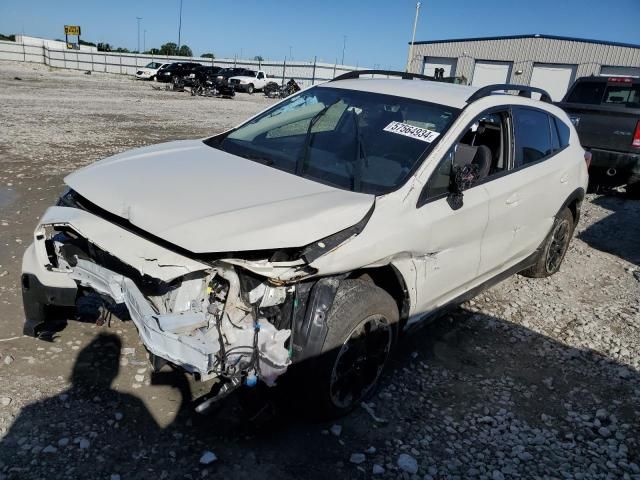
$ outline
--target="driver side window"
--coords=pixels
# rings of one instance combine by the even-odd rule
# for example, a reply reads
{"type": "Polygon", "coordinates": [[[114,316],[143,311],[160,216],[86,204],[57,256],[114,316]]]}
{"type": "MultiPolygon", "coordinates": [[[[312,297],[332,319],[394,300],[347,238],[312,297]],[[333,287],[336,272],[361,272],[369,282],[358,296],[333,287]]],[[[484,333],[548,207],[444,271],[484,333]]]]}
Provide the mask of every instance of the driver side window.
{"type": "Polygon", "coordinates": [[[507,110],[482,114],[471,124],[450,151],[446,154],[429,179],[421,196],[420,205],[432,200],[441,198],[449,193],[455,167],[472,166],[475,178],[472,187],[476,184],[508,170],[510,163],[511,152],[509,134],[510,116],[507,110]]]}

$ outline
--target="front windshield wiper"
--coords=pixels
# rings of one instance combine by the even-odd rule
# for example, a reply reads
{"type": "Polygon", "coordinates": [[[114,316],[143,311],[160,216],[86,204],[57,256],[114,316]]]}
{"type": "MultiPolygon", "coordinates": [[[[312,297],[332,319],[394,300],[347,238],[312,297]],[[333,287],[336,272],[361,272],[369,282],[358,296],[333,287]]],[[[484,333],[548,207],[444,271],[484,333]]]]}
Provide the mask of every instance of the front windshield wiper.
{"type": "Polygon", "coordinates": [[[307,130],[303,148],[302,156],[298,158],[296,163],[295,174],[301,176],[306,169],[309,160],[308,158],[310,150],[311,142],[313,135],[312,130],[317,121],[332,107],[342,99],[338,98],[336,100],[326,106],[311,118],[309,126],[307,130]]]}

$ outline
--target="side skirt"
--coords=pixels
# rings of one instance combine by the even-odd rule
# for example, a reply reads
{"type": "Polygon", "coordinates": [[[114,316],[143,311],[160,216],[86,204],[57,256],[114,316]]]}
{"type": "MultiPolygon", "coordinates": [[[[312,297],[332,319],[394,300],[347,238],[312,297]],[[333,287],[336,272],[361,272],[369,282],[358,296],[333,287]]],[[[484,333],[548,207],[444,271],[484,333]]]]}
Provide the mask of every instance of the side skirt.
{"type": "Polygon", "coordinates": [[[473,298],[483,291],[499,283],[517,273],[535,265],[537,255],[540,253],[538,248],[534,253],[520,262],[475,287],[471,289],[442,306],[423,315],[421,319],[408,325],[403,332],[410,332],[422,327],[441,317],[469,299],[473,298]]]}

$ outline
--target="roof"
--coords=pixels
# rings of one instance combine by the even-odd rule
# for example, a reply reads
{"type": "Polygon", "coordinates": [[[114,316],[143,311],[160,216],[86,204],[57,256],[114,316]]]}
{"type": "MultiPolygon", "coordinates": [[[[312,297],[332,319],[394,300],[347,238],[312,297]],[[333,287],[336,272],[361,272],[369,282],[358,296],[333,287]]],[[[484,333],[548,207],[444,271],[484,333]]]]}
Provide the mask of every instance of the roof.
{"type": "Polygon", "coordinates": [[[500,36],[488,37],[479,37],[461,38],[437,40],[419,41],[413,42],[415,45],[460,42],[485,41],[504,40],[538,38],[558,40],[606,45],[640,49],[640,45],[636,44],[630,44],[618,42],[570,37],[550,35],[540,34],[525,34],[523,35],[500,36]]]}
{"type": "Polygon", "coordinates": [[[462,108],[466,106],[468,98],[478,89],[477,87],[423,80],[412,80],[377,78],[361,78],[341,80],[320,84],[319,87],[338,88],[384,94],[446,105],[456,108],[462,108]]]}

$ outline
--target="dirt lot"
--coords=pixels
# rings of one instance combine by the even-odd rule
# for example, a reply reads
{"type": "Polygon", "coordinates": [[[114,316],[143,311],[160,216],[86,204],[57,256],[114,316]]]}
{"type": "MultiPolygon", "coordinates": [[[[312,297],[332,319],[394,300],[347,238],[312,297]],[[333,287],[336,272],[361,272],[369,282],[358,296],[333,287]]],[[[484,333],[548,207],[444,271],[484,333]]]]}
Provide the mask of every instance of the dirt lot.
{"type": "Polygon", "coordinates": [[[198,387],[177,374],[151,374],[133,324],[114,320],[110,327],[71,322],[51,343],[20,336],[23,319],[19,287],[20,261],[38,217],[60,192],[64,173],[124,149],[173,139],[202,137],[231,126],[272,102],[261,96],[240,94],[233,100],[194,98],[186,94],[152,90],[151,84],[117,76],[50,70],[44,67],[0,62],[0,438],[0,479],[63,478],[131,479],[184,478],[479,478],[640,478],[640,201],[625,200],[622,196],[590,196],[562,270],[549,280],[535,280],[513,277],[403,341],[371,404],[332,424],[310,423],[288,413],[296,396],[281,401],[275,415],[270,410],[254,417],[239,407],[240,399],[234,399],[209,418],[192,415],[189,402],[198,387]],[[218,459],[206,465],[202,461],[207,452],[214,452],[218,459]]]}

